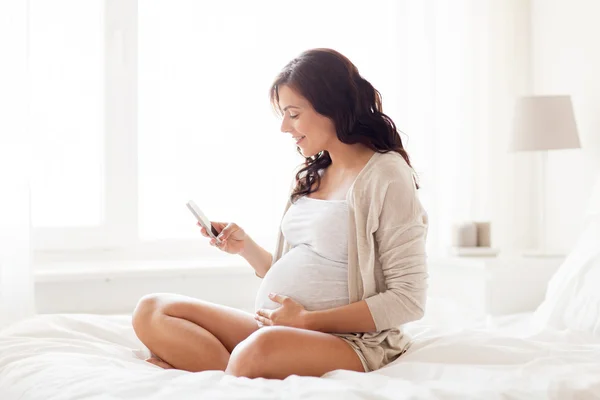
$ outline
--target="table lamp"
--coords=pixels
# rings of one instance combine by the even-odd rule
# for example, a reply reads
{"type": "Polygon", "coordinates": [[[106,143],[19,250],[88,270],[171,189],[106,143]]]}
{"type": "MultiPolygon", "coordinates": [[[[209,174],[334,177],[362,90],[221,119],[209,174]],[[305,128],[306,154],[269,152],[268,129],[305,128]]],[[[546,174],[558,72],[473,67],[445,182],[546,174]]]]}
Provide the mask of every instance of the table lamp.
{"type": "Polygon", "coordinates": [[[516,102],[513,122],[512,139],[509,151],[516,152],[531,151],[540,153],[540,176],[541,192],[539,198],[539,237],[538,248],[523,254],[527,256],[554,256],[548,252],[546,241],[546,172],[548,151],[553,150],[581,148],[570,95],[557,95],[555,96],[527,96],[519,97],[516,102]]]}

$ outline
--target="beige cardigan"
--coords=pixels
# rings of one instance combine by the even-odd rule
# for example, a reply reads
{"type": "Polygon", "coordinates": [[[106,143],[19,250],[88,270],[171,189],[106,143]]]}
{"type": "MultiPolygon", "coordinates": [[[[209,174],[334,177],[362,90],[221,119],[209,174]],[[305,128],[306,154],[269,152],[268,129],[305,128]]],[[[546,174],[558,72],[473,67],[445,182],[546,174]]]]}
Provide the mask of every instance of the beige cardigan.
{"type": "MultiPolygon", "coordinates": [[[[361,338],[367,340],[371,338],[378,342],[384,339],[379,333],[419,319],[423,316],[426,302],[427,278],[425,244],[428,225],[428,217],[417,196],[412,170],[401,156],[395,152],[375,153],[358,175],[349,190],[346,199],[349,207],[348,268],[348,286],[350,303],[365,300],[374,320],[377,332],[361,333],[361,338]]],[[[290,249],[280,231],[273,259],[273,265],[290,249]]],[[[395,348],[407,343],[391,343],[395,348]]],[[[400,335],[396,335],[399,341],[405,342],[400,335]]],[[[286,212],[291,204],[288,197],[286,212]]]]}

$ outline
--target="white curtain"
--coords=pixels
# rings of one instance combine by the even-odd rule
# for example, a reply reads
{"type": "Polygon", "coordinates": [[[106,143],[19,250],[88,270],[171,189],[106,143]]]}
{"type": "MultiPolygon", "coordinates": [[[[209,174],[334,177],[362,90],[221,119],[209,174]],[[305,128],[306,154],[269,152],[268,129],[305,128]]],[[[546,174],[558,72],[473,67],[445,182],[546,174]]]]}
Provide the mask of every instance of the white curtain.
{"type": "Polygon", "coordinates": [[[30,230],[29,171],[30,163],[26,124],[27,106],[26,59],[27,61],[26,2],[0,2],[0,48],[5,56],[0,64],[0,109],[3,110],[0,120],[0,329],[29,316],[34,313],[34,287],[31,266],[30,230]]]}
{"type": "Polygon", "coordinates": [[[26,159],[26,149],[19,145],[2,144],[0,151],[0,174],[2,185],[2,196],[0,200],[0,328],[27,317],[33,314],[34,304],[34,295],[31,262],[29,208],[29,184],[27,174],[27,165],[23,165],[23,159],[26,159]]]}
{"type": "Polygon", "coordinates": [[[514,94],[525,91],[530,82],[529,69],[529,2],[517,0],[496,1],[492,0],[406,0],[400,3],[406,17],[399,26],[399,33],[406,61],[399,74],[401,97],[399,108],[402,112],[397,121],[400,127],[409,136],[406,144],[422,183],[421,198],[430,216],[429,255],[445,255],[450,242],[451,225],[458,220],[483,220],[492,222],[492,245],[509,250],[511,230],[515,228],[515,189],[512,185],[516,169],[508,151],[509,127],[514,94]]]}

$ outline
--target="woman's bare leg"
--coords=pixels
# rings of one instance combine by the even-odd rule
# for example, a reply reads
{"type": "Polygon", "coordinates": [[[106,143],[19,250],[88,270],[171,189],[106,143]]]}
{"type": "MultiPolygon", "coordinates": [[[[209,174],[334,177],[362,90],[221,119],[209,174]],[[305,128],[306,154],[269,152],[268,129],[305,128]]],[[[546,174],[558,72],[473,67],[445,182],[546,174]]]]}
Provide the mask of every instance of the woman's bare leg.
{"type": "Polygon", "coordinates": [[[155,354],[168,364],[175,368],[195,372],[207,370],[225,370],[231,353],[238,344],[259,328],[252,314],[228,307],[184,296],[171,294],[154,294],[143,297],[138,304],[133,315],[133,327],[140,340],[155,354]]]}
{"type": "Polygon", "coordinates": [[[309,376],[319,377],[328,372],[340,369],[361,372],[365,372],[360,359],[356,352],[343,340],[331,334],[282,326],[267,326],[254,333],[235,348],[225,372],[230,375],[254,378],[284,379],[290,375],[309,376]]]}

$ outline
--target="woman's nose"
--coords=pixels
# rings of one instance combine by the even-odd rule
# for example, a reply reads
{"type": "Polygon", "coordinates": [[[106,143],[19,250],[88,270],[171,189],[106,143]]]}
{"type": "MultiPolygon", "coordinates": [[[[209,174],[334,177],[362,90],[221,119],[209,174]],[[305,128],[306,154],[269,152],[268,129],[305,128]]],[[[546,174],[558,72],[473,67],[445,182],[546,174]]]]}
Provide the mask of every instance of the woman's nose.
{"type": "Polygon", "coordinates": [[[288,119],[284,117],[281,124],[280,128],[281,132],[289,132],[290,130],[289,124],[287,120],[288,119]]]}

